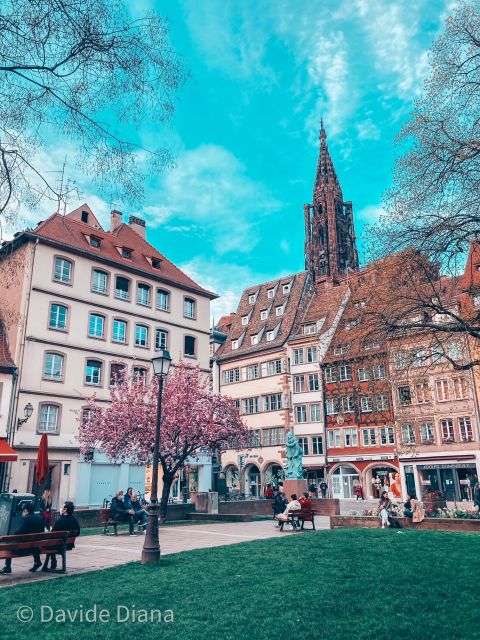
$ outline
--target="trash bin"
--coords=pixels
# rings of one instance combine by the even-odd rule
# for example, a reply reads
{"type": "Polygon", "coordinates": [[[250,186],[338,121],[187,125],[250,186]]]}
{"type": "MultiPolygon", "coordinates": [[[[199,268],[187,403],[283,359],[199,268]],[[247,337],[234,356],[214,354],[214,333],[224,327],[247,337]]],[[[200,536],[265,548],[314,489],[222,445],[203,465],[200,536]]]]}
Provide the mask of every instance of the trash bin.
{"type": "Polygon", "coordinates": [[[35,498],[34,494],[2,493],[0,496],[0,535],[11,535],[18,529],[21,523],[22,513],[23,507],[26,502],[35,502],[35,498]]]}

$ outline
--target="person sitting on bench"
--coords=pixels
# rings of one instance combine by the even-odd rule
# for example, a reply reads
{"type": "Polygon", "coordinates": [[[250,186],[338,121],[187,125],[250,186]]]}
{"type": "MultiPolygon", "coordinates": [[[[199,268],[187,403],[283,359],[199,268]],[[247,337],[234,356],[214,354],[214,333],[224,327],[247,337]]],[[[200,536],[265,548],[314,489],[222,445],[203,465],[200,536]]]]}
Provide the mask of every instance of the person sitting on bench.
{"type": "MultiPolygon", "coordinates": [[[[277,516],[277,520],[281,522],[287,522],[289,513],[293,511],[301,510],[302,506],[298,500],[296,494],[291,494],[291,501],[287,505],[283,513],[282,513],[277,516]]],[[[280,527],[277,524],[276,527],[280,527]]]]}
{"type": "MultiPolygon", "coordinates": [[[[45,530],[45,523],[42,516],[34,513],[34,505],[32,502],[24,503],[22,514],[22,522],[19,528],[15,531],[15,535],[38,533],[43,533],[45,530]]],[[[35,572],[42,564],[40,558],[40,554],[38,550],[34,550],[32,553],[34,560],[34,566],[28,570],[31,572],[35,572]]],[[[4,567],[0,572],[0,574],[11,574],[11,558],[6,558],[4,567]]]]}
{"type": "Polygon", "coordinates": [[[299,501],[303,510],[307,510],[308,511],[312,510],[312,503],[307,492],[304,492],[302,497],[300,497],[299,501]]]}
{"type": "Polygon", "coordinates": [[[135,522],[134,518],[135,512],[133,509],[127,509],[124,502],[123,497],[124,492],[121,490],[116,493],[114,498],[112,499],[110,508],[111,510],[111,516],[113,520],[124,522],[128,522],[129,528],[129,532],[130,536],[135,536],[134,526],[135,522]]]}
{"type": "MultiPolygon", "coordinates": [[[[62,508],[62,515],[58,518],[53,527],[52,531],[70,531],[77,536],[80,534],[80,526],[77,519],[73,515],[75,507],[72,501],[66,501],[62,508]]],[[[56,554],[47,554],[42,569],[43,572],[54,572],[57,567],[56,554]],[[50,568],[48,566],[51,561],[50,568]]],[[[69,551],[74,547],[74,543],[66,546],[69,551]]]]}
{"type": "Polygon", "coordinates": [[[144,532],[146,531],[147,513],[146,509],[142,508],[138,495],[134,492],[131,496],[131,508],[135,511],[134,517],[135,521],[141,526],[144,532]]]}

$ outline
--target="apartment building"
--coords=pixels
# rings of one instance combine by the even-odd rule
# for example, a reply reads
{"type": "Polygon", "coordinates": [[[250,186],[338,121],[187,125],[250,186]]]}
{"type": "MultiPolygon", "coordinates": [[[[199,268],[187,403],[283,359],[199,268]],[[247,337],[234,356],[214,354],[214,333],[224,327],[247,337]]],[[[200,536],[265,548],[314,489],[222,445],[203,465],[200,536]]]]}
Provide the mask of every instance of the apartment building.
{"type": "Polygon", "coordinates": [[[9,467],[11,463],[17,460],[16,452],[10,447],[11,435],[11,431],[9,428],[17,379],[17,370],[10,353],[7,335],[3,322],[0,319],[0,493],[4,490],[9,467]]]}
{"type": "MultiPolygon", "coordinates": [[[[8,327],[8,340],[12,357],[18,367],[18,383],[12,420],[15,431],[13,443],[19,459],[11,468],[10,487],[22,491],[38,491],[35,480],[35,462],[41,433],[49,435],[50,472],[48,480],[56,506],[67,497],[79,505],[98,505],[120,487],[132,486],[143,491],[145,486],[145,469],[128,463],[111,464],[100,450],[92,451],[86,459],[80,458],[77,434],[80,420],[88,419],[87,398],[94,395],[100,403],[109,403],[110,390],[117,379],[128,373],[147,378],[151,375],[151,360],[157,349],[169,349],[174,363],[183,358],[209,372],[209,333],[210,302],[215,296],[198,285],[146,241],[145,223],[132,215],[126,225],[120,212],[112,211],[110,230],[104,230],[90,208],[86,204],[65,216],[54,214],[35,228],[18,234],[0,248],[0,297],[9,301],[11,315],[17,315],[19,320],[8,327]],[[28,402],[33,406],[33,417],[16,429],[16,420],[28,402]]],[[[210,467],[206,471],[198,468],[196,480],[201,484],[210,484],[210,467]]]]}

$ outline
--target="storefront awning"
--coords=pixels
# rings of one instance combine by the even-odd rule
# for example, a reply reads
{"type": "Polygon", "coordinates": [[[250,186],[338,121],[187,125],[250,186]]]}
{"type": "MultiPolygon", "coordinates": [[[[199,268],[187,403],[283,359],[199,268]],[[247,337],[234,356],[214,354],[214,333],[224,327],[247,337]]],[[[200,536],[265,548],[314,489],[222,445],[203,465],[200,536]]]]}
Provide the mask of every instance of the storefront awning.
{"type": "Polygon", "coordinates": [[[0,439],[0,462],[12,462],[17,461],[17,454],[10,446],[5,439],[0,439]]]}

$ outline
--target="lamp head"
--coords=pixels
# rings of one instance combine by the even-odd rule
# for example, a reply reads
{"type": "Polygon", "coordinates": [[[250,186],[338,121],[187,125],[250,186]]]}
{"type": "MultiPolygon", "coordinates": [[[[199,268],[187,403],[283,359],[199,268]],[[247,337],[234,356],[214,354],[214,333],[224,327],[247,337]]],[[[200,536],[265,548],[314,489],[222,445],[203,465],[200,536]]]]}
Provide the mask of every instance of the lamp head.
{"type": "Polygon", "coordinates": [[[152,358],[152,364],[155,376],[159,378],[167,377],[168,372],[170,367],[171,361],[171,357],[168,351],[164,350],[159,350],[156,354],[154,358],[152,358]]]}

